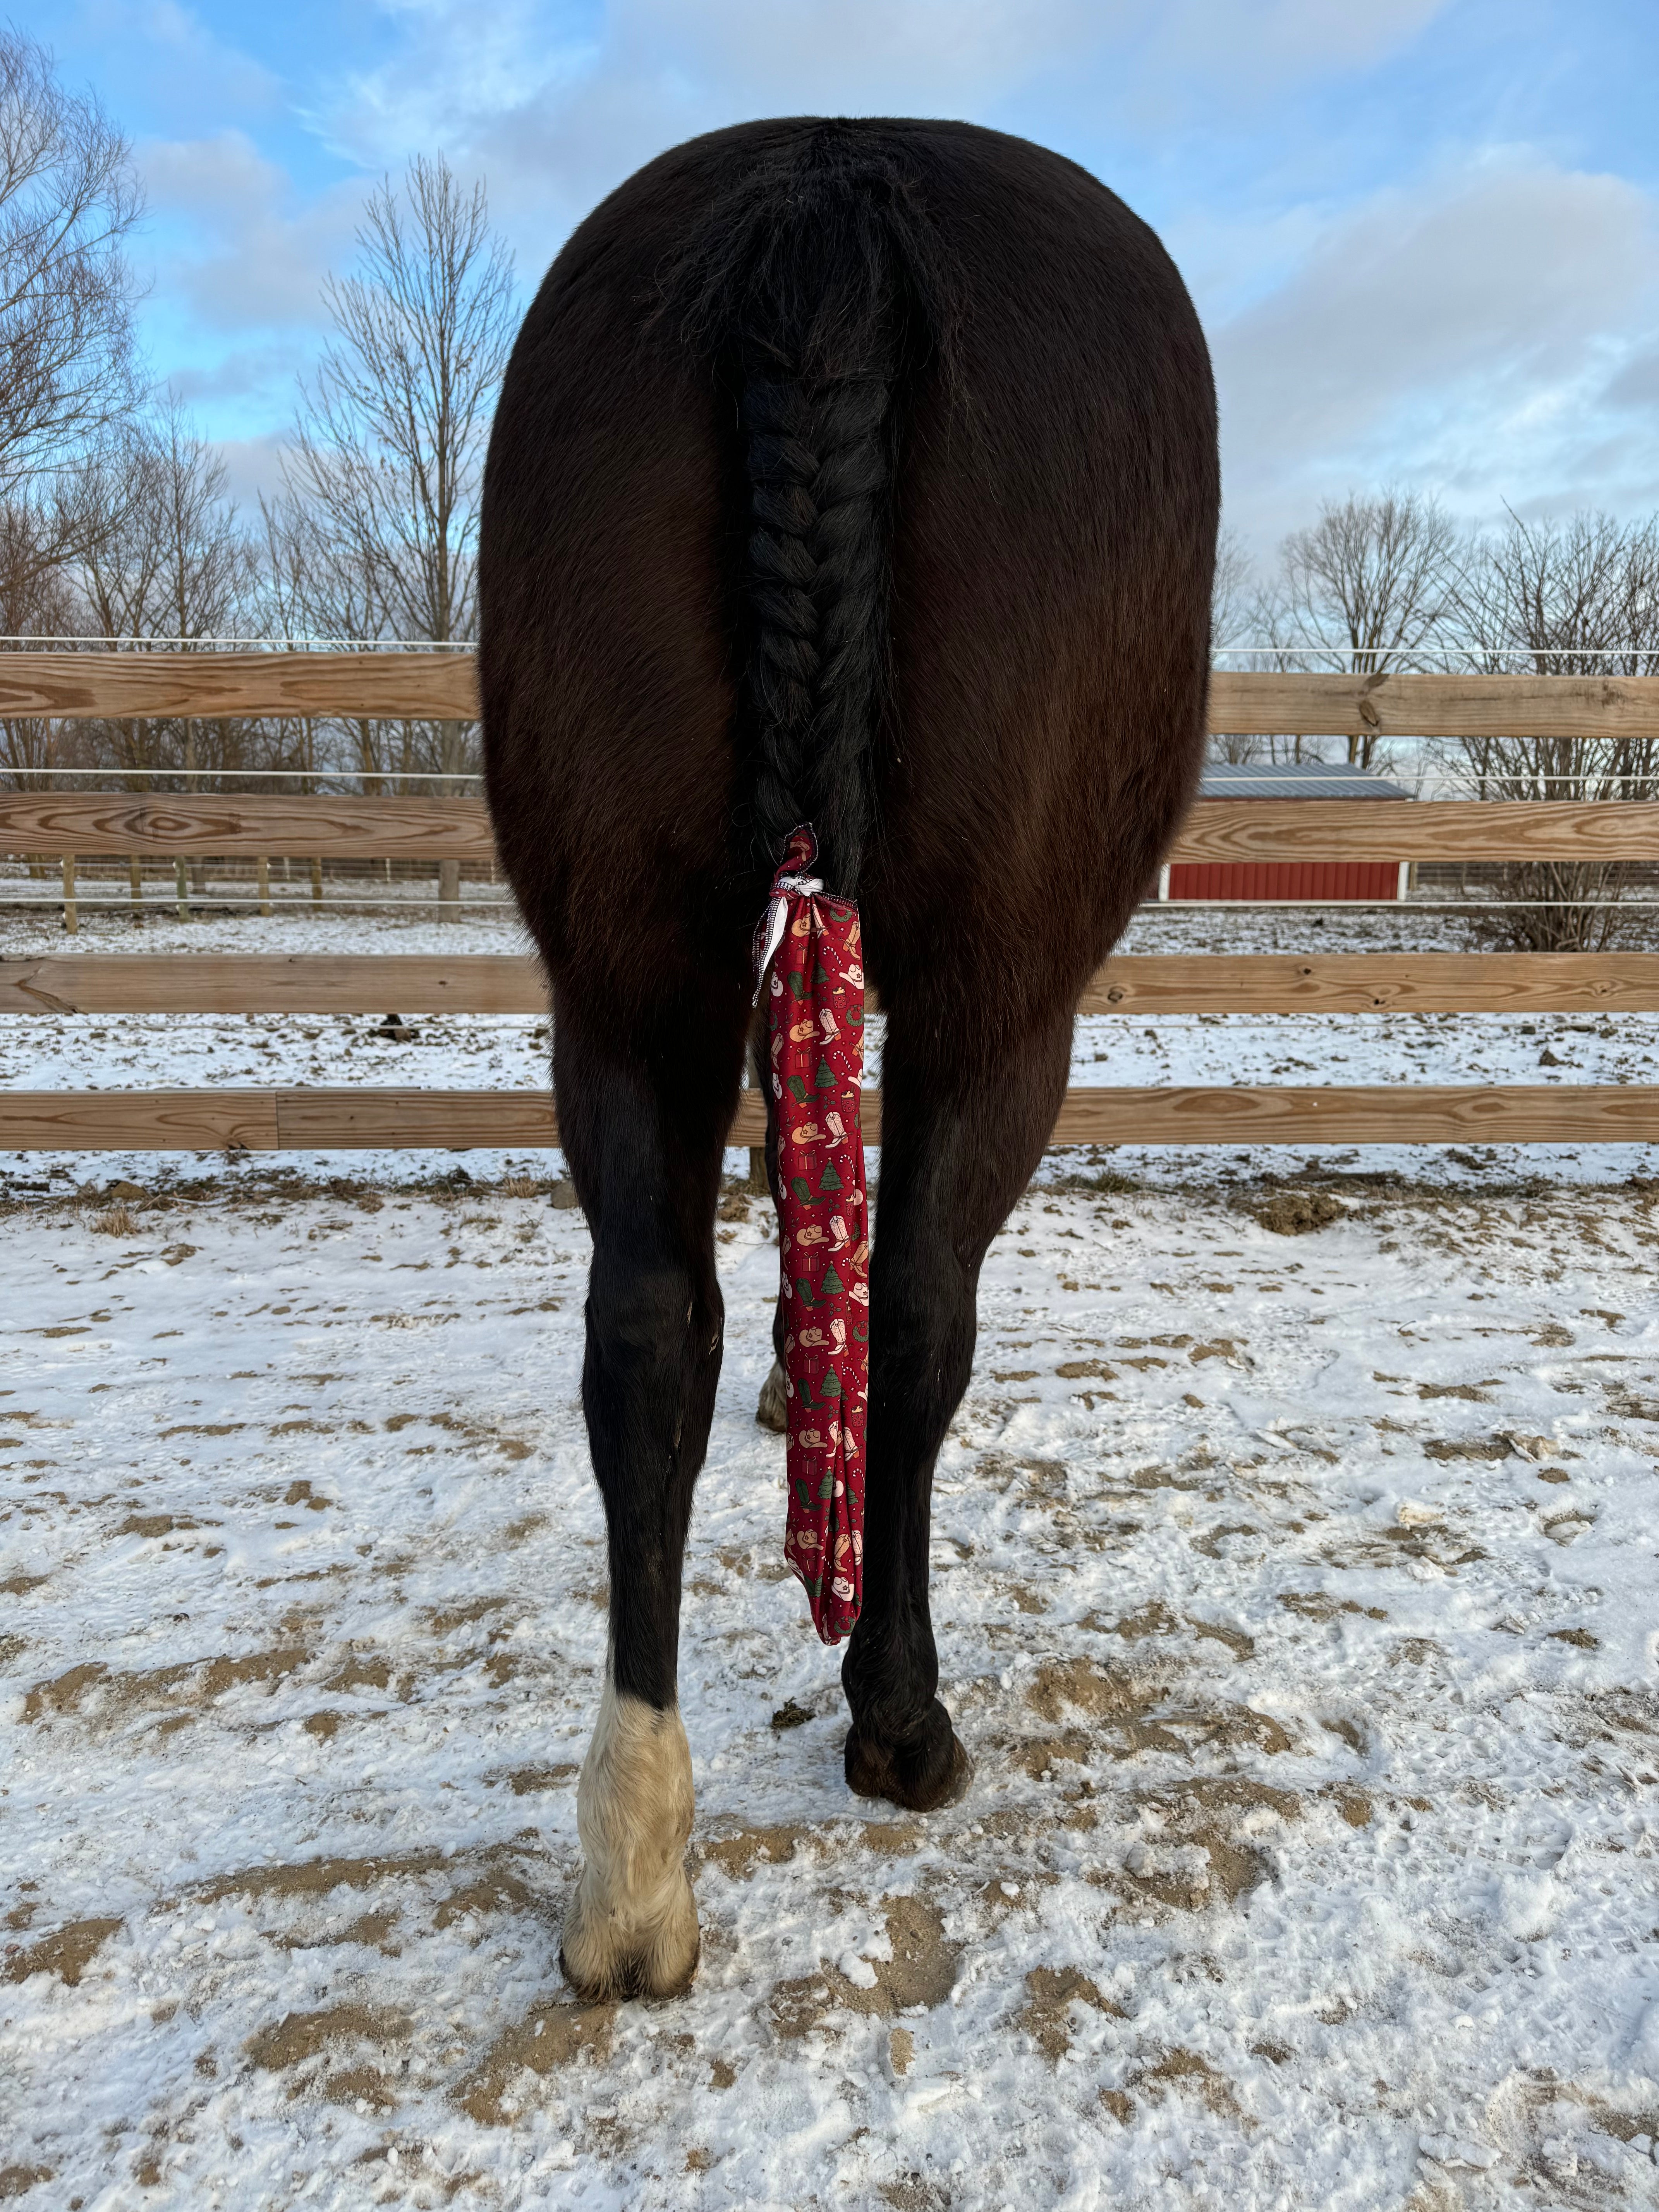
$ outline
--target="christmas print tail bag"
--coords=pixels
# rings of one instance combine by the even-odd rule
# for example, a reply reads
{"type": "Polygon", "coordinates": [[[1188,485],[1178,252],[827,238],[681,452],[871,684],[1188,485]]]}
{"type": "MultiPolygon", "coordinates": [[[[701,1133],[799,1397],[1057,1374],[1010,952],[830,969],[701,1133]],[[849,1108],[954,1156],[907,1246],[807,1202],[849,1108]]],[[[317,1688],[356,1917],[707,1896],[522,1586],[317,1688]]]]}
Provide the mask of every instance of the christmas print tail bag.
{"type": "Polygon", "coordinates": [[[777,1112],[781,1266],[787,1418],[786,1559],[805,1588],[815,1626],[824,1644],[837,1644],[854,1625],[861,1606],[865,1445],[868,1370],[869,1237],[860,1111],[865,993],[857,905],[824,894],[822,882],[809,872],[817,846],[810,827],[793,831],[757,941],[757,970],[768,1002],[769,1074],[777,1112]]]}

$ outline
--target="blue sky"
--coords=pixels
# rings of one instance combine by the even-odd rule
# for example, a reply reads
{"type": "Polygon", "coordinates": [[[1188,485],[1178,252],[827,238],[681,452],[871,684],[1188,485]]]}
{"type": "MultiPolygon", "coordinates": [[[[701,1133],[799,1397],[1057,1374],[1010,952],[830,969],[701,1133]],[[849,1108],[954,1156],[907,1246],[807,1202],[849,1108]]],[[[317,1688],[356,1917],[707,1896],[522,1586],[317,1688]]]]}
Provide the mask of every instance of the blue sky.
{"type": "Polygon", "coordinates": [[[1047,142],[1088,166],[1161,232],[1193,289],[1217,361],[1228,515],[1260,558],[1327,495],[1387,481],[1433,490],[1469,520],[1598,504],[1626,515],[1659,507],[1659,10],[1656,0],[589,0],[560,6],[540,0],[37,0],[27,20],[71,82],[91,83],[134,140],[151,208],[138,256],[152,283],[143,320],[149,356],[224,447],[240,492],[270,481],[301,373],[325,337],[318,291],[325,272],[349,266],[362,193],[416,152],[442,149],[465,176],[482,175],[528,289],[581,213],[641,161],[687,135],[751,115],[812,111],[956,114],[1047,142]]]}

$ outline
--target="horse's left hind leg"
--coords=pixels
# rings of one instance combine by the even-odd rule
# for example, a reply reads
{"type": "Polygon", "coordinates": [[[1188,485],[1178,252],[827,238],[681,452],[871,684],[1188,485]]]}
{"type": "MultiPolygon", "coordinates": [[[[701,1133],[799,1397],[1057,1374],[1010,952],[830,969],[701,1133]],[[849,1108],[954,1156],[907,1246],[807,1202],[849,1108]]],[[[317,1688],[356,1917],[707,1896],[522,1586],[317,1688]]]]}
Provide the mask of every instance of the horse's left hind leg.
{"type": "Polygon", "coordinates": [[[578,1823],[586,1864],[562,1932],[562,1957],[568,1978],[583,1995],[669,1996],[690,1984],[700,1950],[696,1908],[683,1860],[693,1816],[692,1767],[677,1701],[677,1655],[682,1559],[695,1482],[707,1445],[722,1350],[723,1305],[715,1275],[713,1231],[724,1137],[735,1089],[738,1039],[722,1073],[717,1024],[697,1024],[665,1051],[660,1036],[638,1054],[560,1012],[556,1026],[556,1079],[562,1139],[593,1237],[582,1394],[592,1460],[606,1514],[610,1574],[610,1634],[605,1692],[578,1790],[578,1823]]]}

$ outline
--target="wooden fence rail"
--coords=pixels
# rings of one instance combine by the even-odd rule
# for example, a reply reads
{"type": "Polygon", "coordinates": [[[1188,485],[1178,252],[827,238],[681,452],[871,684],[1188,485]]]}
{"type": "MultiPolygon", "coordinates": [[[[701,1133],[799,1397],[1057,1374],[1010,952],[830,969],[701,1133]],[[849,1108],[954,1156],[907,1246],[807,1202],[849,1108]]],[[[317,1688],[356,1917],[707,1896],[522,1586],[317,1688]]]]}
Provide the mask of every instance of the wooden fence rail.
{"type": "MultiPolygon", "coordinates": [[[[0,716],[75,719],[250,718],[368,716],[392,719],[471,719],[478,712],[476,663],[471,652],[18,652],[0,653],[0,716]]],[[[1460,674],[1349,675],[1217,671],[1211,681],[1209,720],[1212,731],[1245,734],[1316,733],[1345,736],[1513,736],[1651,735],[1659,730],[1659,678],[1460,674]]]]}
{"type": "MultiPolygon", "coordinates": [[[[1314,956],[1121,956],[1103,967],[1084,992],[1078,1010],[1086,1015],[1400,1012],[1659,1012],[1659,954],[1435,954],[1314,956]]],[[[0,1013],[491,1014],[547,1016],[550,1003],[539,962],[529,956],[135,955],[0,957],[0,1013]]]]}
{"type": "MultiPolygon", "coordinates": [[[[173,794],[137,799],[120,793],[0,794],[0,852],[89,856],[380,858],[494,863],[496,855],[485,803],[473,799],[173,794]]],[[[1213,799],[1194,805],[1168,856],[1175,864],[1322,860],[1659,860],[1659,803],[1291,801],[1213,799]]]]}
{"type": "MultiPolygon", "coordinates": [[[[1068,1091],[1052,1135],[1054,1144],[1659,1142],[1659,1086],[1566,1085],[1512,1086],[1161,1087],[1068,1091]]],[[[1083,994],[1084,1013],[1659,1012],[1659,955],[1126,956],[1108,964],[1083,994]]],[[[156,1091],[0,1091],[0,1146],[21,1149],[242,1150],[555,1146],[557,1122],[545,1095],[355,1087],[156,1091]]],[[[18,1013],[547,1013],[545,984],[533,960],[511,957],[126,956],[0,959],[0,1011],[18,1013]]],[[[477,714],[476,670],[470,653],[0,653],[0,717],[336,716],[464,719],[477,714]]],[[[51,793],[0,794],[0,851],[65,856],[279,857],[493,861],[487,811],[480,799],[51,793]]],[[[1659,860],[1659,805],[1226,801],[1196,805],[1170,856],[1175,860],[1659,860]]],[[[1218,673],[1212,682],[1210,726],[1218,732],[1392,736],[1659,736],[1659,679],[1454,676],[1351,677],[1218,673]]],[[[762,1101],[744,1093],[731,1141],[758,1141],[762,1101]]],[[[879,1141],[879,1096],[866,1094],[866,1133],[879,1141]]]]}
{"type": "MultiPolygon", "coordinates": [[[[1051,1145],[1372,1144],[1659,1142],[1659,1087],[1565,1085],[1527,1086],[1129,1087],[1068,1091],[1050,1137],[1051,1145]]],[[[553,1102],[544,1091],[487,1092],[356,1087],[125,1092],[0,1091],[0,1147],[27,1150],[241,1151],[556,1146],[559,1139],[553,1102]]],[[[744,1092],[728,1138],[732,1145],[758,1145],[763,1137],[764,1111],[757,1093],[744,1092]]],[[[865,1140],[880,1142],[880,1093],[865,1093],[865,1140]]]]}

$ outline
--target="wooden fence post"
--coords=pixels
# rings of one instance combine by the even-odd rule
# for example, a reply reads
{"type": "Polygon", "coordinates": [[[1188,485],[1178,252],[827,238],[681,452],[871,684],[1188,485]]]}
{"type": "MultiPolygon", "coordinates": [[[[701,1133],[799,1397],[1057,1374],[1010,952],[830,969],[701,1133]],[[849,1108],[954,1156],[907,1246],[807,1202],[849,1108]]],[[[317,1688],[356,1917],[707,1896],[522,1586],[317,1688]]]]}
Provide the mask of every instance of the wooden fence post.
{"type": "Polygon", "coordinates": [[[66,933],[76,934],[78,931],[78,914],[76,896],[76,857],[66,854],[62,860],[62,872],[64,902],[64,928],[66,933]]]}
{"type": "Polygon", "coordinates": [[[190,911],[187,893],[185,862],[181,859],[175,861],[174,866],[178,919],[182,921],[189,920],[190,911]]]}
{"type": "Polygon", "coordinates": [[[439,920],[445,922],[458,922],[461,868],[459,860],[441,860],[439,864],[439,893],[440,903],[439,920]]]}
{"type": "Polygon", "coordinates": [[[272,910],[270,898],[269,857],[262,854],[256,857],[256,882],[258,901],[258,912],[263,916],[269,916],[272,910]]]}
{"type": "Polygon", "coordinates": [[[313,902],[321,902],[324,895],[322,860],[319,856],[312,858],[310,864],[310,878],[312,898],[313,902]]]}
{"type": "Polygon", "coordinates": [[[129,874],[130,893],[134,926],[140,928],[143,925],[143,897],[141,862],[137,854],[129,854],[129,874]]]}

